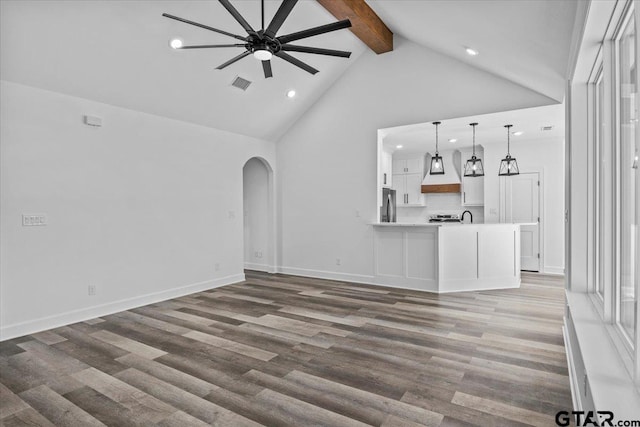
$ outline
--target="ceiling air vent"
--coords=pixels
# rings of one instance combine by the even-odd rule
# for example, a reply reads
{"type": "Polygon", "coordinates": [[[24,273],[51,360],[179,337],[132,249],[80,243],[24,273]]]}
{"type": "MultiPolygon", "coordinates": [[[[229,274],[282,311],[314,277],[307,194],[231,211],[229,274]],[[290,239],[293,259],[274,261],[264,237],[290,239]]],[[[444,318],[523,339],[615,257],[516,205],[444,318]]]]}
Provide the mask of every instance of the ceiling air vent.
{"type": "Polygon", "coordinates": [[[550,131],[554,128],[553,127],[552,125],[547,125],[549,126],[543,126],[540,128],[542,132],[543,131],[550,131]]]}
{"type": "Polygon", "coordinates": [[[231,85],[244,91],[249,87],[252,82],[241,77],[237,76],[236,76],[231,85]]]}

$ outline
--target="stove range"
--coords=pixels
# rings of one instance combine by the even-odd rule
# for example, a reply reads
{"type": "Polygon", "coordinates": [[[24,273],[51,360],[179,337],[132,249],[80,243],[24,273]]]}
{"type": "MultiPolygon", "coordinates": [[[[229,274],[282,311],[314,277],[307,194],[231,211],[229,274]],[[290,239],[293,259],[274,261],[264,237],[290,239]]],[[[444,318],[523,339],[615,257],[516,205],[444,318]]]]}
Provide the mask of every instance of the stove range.
{"type": "Polygon", "coordinates": [[[433,215],[429,215],[429,222],[432,223],[437,223],[450,222],[457,223],[461,222],[461,220],[460,215],[454,214],[437,214],[433,215]]]}

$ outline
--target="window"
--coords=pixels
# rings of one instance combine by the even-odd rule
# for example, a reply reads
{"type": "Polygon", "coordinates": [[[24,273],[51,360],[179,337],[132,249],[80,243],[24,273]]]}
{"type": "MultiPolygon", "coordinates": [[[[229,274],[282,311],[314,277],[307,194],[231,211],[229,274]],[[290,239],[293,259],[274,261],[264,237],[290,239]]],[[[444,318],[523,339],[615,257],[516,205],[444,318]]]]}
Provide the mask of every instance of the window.
{"type": "Polygon", "coordinates": [[[632,10],[617,37],[617,57],[618,137],[616,149],[617,153],[617,205],[618,211],[616,216],[617,226],[617,256],[616,320],[629,344],[634,345],[635,333],[637,295],[635,289],[635,278],[637,259],[636,249],[637,227],[635,176],[636,170],[632,167],[637,149],[636,143],[637,111],[637,78],[635,44],[636,33],[634,16],[632,10]]]}
{"type": "Polygon", "coordinates": [[[605,103],[604,82],[602,64],[601,64],[597,74],[594,93],[595,126],[594,133],[595,140],[593,168],[594,172],[594,191],[595,195],[594,200],[594,252],[593,275],[595,282],[595,291],[600,298],[604,299],[605,272],[604,263],[604,238],[605,228],[602,223],[605,217],[604,206],[602,195],[604,194],[604,181],[600,179],[605,173],[603,170],[605,165],[602,161],[605,156],[604,113],[605,103]]]}

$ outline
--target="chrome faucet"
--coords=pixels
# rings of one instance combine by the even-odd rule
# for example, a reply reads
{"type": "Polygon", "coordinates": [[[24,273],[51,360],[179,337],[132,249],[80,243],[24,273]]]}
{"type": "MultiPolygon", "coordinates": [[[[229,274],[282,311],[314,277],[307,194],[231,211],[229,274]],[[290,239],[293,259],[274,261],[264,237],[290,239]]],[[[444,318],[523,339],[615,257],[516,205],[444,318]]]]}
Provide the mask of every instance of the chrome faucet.
{"type": "Polygon", "coordinates": [[[464,222],[465,214],[469,212],[470,218],[471,223],[473,223],[473,217],[472,213],[468,210],[466,210],[462,213],[460,222],[464,222]]]}

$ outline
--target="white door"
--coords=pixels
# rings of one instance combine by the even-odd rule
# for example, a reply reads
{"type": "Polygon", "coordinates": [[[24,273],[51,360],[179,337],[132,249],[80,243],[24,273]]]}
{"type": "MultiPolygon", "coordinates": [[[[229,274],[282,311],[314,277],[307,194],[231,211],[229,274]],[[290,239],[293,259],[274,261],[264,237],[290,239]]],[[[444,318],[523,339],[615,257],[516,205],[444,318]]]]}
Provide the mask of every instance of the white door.
{"type": "Polygon", "coordinates": [[[540,272],[540,227],[539,220],[540,216],[539,207],[539,173],[523,173],[509,177],[501,177],[502,198],[501,215],[502,222],[511,223],[529,223],[521,226],[521,270],[540,272]]]}
{"type": "Polygon", "coordinates": [[[421,166],[422,163],[420,158],[414,158],[410,159],[406,159],[406,173],[422,173],[421,166]]]}
{"type": "Polygon", "coordinates": [[[406,181],[407,204],[417,205],[422,203],[422,195],[421,191],[422,175],[418,173],[419,174],[408,174],[405,177],[406,181]]]}
{"type": "Polygon", "coordinates": [[[396,205],[400,205],[407,204],[406,191],[406,186],[405,175],[399,174],[393,174],[392,183],[392,187],[396,192],[396,205]]]}
{"type": "Polygon", "coordinates": [[[463,177],[462,182],[462,199],[464,206],[480,206],[484,205],[484,177],[463,177]]]}
{"type": "Polygon", "coordinates": [[[393,159],[392,162],[392,170],[393,174],[402,174],[406,173],[406,160],[402,159],[393,159]]]}

